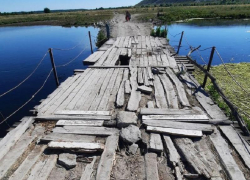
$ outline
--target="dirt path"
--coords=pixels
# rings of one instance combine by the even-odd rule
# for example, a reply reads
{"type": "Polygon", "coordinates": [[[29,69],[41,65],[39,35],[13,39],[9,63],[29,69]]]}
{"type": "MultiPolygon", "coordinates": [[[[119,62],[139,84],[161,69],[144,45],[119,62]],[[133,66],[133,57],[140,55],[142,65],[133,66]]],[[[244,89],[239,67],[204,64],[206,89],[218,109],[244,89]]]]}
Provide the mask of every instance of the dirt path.
{"type": "Polygon", "coordinates": [[[112,21],[116,22],[111,26],[111,36],[114,37],[128,36],[145,35],[150,35],[150,31],[153,27],[151,23],[140,23],[136,20],[136,16],[138,15],[132,15],[131,20],[132,21],[126,22],[125,19],[125,14],[116,14],[112,21]]]}

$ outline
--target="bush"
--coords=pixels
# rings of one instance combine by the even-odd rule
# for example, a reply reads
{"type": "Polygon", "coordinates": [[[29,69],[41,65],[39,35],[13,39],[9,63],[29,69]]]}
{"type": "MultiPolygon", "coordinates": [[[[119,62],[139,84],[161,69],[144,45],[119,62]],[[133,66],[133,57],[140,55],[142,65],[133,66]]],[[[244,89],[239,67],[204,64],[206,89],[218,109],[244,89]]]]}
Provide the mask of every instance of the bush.
{"type": "Polygon", "coordinates": [[[47,8],[44,8],[44,13],[50,13],[51,12],[49,8],[45,7],[47,8]]]}
{"type": "Polygon", "coordinates": [[[157,27],[156,30],[155,36],[158,37],[160,37],[161,32],[161,28],[159,27],[157,27]]]}
{"type": "Polygon", "coordinates": [[[153,28],[150,33],[150,37],[151,36],[155,37],[155,32],[153,28]]]}
{"type": "Polygon", "coordinates": [[[98,48],[102,46],[107,40],[107,37],[106,37],[104,32],[103,32],[101,29],[98,33],[96,45],[98,48]]]}

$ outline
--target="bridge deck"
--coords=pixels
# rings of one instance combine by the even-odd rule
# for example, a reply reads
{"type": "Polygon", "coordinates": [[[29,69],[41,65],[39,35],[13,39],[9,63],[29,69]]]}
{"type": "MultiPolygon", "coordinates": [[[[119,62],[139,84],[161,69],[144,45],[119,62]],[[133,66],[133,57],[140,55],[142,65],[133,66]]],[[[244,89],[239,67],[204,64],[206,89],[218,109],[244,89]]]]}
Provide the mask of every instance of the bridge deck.
{"type": "MultiPolygon", "coordinates": [[[[184,69],[188,68],[186,61],[179,57],[171,57],[172,49],[165,39],[146,36],[137,36],[135,37],[119,37],[108,41],[96,52],[86,59],[84,63],[94,64],[84,71],[77,70],[75,75],[65,81],[36,108],[37,116],[32,118],[25,117],[21,123],[4,138],[0,142],[0,179],[85,179],[96,179],[100,180],[111,179],[209,179],[217,180],[222,179],[250,179],[250,146],[233,128],[225,115],[220,109],[201,88],[199,84],[189,72],[179,73],[184,69]],[[125,133],[126,127],[131,124],[139,127],[139,141],[133,145],[119,136],[125,133]],[[70,170],[61,162],[63,152],[73,154],[70,158],[76,161],[70,170]],[[135,113],[121,115],[123,111],[135,113]],[[180,62],[185,61],[184,65],[180,62]]],[[[134,134],[130,132],[128,136],[134,134]]]]}

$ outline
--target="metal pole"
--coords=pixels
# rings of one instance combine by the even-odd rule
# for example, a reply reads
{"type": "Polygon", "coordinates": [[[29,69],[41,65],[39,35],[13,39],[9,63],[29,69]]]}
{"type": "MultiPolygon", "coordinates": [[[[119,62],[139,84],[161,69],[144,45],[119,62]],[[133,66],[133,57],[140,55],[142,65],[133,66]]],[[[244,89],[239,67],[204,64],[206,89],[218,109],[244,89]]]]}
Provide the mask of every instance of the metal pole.
{"type": "Polygon", "coordinates": [[[89,36],[91,49],[91,53],[93,54],[93,49],[92,45],[91,34],[89,30],[89,36]]]}
{"type": "MultiPolygon", "coordinates": [[[[212,48],[209,61],[207,69],[207,72],[209,72],[212,62],[214,54],[215,48],[216,47],[212,47],[212,48]]],[[[206,73],[202,87],[205,88],[207,80],[207,76],[208,77],[206,73]]]]}
{"type": "Polygon", "coordinates": [[[108,24],[106,24],[107,37],[109,40],[110,38],[110,29],[108,24]]]}
{"type": "Polygon", "coordinates": [[[181,45],[184,33],[184,31],[182,31],[181,37],[179,42],[178,51],[177,49],[177,54],[179,54],[179,52],[181,45]]]}
{"type": "Polygon", "coordinates": [[[53,56],[52,50],[53,49],[49,48],[50,57],[53,70],[56,83],[57,86],[61,85],[59,83],[59,82],[56,69],[53,56]]]}

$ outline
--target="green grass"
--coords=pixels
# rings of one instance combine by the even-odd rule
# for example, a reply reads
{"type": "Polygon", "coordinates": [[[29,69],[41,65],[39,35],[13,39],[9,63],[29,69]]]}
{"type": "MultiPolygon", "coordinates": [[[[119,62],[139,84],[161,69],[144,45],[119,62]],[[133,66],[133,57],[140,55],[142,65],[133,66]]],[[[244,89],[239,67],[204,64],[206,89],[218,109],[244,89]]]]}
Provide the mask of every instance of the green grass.
{"type": "MultiPolygon", "coordinates": [[[[240,84],[248,93],[244,92],[232,79],[228,74],[225,69],[223,65],[218,66],[214,66],[211,68],[211,72],[214,77],[215,77],[218,84],[221,88],[225,95],[229,100],[239,108],[239,111],[241,115],[245,121],[247,125],[249,130],[250,130],[250,119],[248,115],[250,115],[250,82],[249,84],[250,74],[249,72],[250,68],[250,63],[237,63],[239,64],[229,63],[231,64],[226,64],[226,67],[240,84]]],[[[205,89],[208,93],[209,92],[212,97],[218,105],[226,114],[228,116],[232,119],[233,119],[231,112],[229,108],[214,88],[211,82],[209,80],[205,89]]],[[[204,75],[205,74],[197,70],[195,72],[195,76],[201,84],[203,83],[204,75]]]]}

